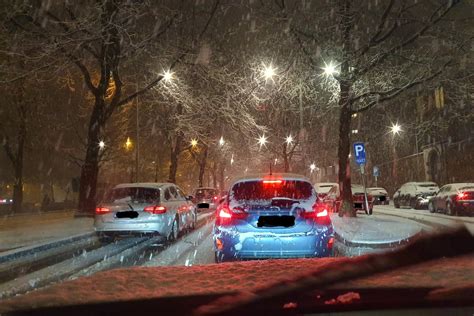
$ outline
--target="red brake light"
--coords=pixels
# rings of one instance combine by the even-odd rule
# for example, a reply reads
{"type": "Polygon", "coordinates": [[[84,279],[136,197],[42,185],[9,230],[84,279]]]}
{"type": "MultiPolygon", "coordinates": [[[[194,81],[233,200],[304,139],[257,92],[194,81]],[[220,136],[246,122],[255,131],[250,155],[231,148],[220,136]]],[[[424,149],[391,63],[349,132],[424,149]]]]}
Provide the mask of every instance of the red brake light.
{"type": "Polygon", "coordinates": [[[232,214],[231,214],[229,209],[225,207],[224,207],[222,208],[221,208],[218,214],[219,217],[222,218],[231,218],[232,216],[232,214]]]}
{"type": "Polygon", "coordinates": [[[166,213],[167,209],[163,206],[153,205],[152,206],[148,206],[144,208],[144,211],[153,214],[162,214],[166,213]]]}
{"type": "Polygon", "coordinates": [[[105,207],[96,207],[95,213],[99,215],[102,215],[110,212],[110,209],[105,207]]]}
{"type": "Polygon", "coordinates": [[[328,242],[327,246],[330,251],[333,247],[334,243],[334,237],[330,237],[328,241],[328,242]]]}
{"type": "Polygon", "coordinates": [[[325,210],[316,213],[316,217],[324,217],[329,215],[327,209],[323,209],[325,210]]]}
{"type": "Polygon", "coordinates": [[[218,196],[214,196],[213,199],[215,202],[218,198],[218,196]]]}
{"type": "Polygon", "coordinates": [[[460,200],[464,199],[466,197],[466,193],[462,192],[461,192],[457,194],[457,198],[460,200]]]}
{"type": "Polygon", "coordinates": [[[266,184],[280,184],[284,181],[280,180],[263,180],[263,183],[266,184]]]}

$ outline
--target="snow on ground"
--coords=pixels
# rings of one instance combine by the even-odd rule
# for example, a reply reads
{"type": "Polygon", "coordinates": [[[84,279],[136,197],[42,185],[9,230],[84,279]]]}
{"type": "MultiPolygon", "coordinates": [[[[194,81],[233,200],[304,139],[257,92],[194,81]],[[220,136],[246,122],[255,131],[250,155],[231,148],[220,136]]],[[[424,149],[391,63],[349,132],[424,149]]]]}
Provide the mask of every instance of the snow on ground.
{"type": "Polygon", "coordinates": [[[401,242],[420,233],[423,227],[414,221],[377,214],[375,211],[374,214],[369,216],[364,214],[358,214],[356,218],[340,217],[336,214],[331,214],[331,219],[336,233],[343,239],[351,243],[357,244],[374,245],[380,245],[401,242]]]}
{"type": "Polygon", "coordinates": [[[379,205],[375,207],[374,212],[413,220],[419,221],[433,225],[439,228],[451,228],[463,225],[472,233],[474,233],[474,217],[464,216],[450,216],[445,214],[437,213],[431,213],[427,210],[417,210],[409,208],[403,208],[397,209],[392,205],[379,205]]]}
{"type": "Polygon", "coordinates": [[[0,251],[27,246],[39,243],[94,231],[92,218],[74,218],[74,211],[65,211],[63,212],[57,212],[34,214],[24,214],[16,216],[11,216],[0,218],[0,251]]]}
{"type": "MultiPolygon", "coordinates": [[[[365,257],[353,258],[291,259],[235,262],[221,264],[163,267],[138,267],[100,272],[90,277],[86,277],[56,285],[21,296],[6,300],[0,303],[0,313],[17,308],[22,308],[103,302],[187,295],[207,294],[239,291],[253,292],[262,287],[268,287],[316,272],[325,273],[330,269],[337,269],[338,264],[348,262],[355,265],[365,257]]],[[[447,258],[393,271],[339,284],[333,284],[334,288],[395,287],[444,287],[474,283],[474,256],[465,256],[458,258],[447,258]]]]}

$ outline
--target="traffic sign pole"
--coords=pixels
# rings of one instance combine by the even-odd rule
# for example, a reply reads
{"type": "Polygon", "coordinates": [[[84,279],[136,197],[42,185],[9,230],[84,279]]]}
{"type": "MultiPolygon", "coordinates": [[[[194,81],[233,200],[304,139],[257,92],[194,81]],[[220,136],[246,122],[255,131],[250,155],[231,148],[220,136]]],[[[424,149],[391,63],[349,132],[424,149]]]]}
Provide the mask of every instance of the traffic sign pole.
{"type": "Polygon", "coordinates": [[[364,190],[364,194],[365,210],[366,214],[371,215],[369,208],[369,204],[368,201],[366,183],[365,174],[366,154],[365,147],[364,143],[360,142],[357,142],[353,144],[353,145],[355,161],[360,167],[364,190]]]}

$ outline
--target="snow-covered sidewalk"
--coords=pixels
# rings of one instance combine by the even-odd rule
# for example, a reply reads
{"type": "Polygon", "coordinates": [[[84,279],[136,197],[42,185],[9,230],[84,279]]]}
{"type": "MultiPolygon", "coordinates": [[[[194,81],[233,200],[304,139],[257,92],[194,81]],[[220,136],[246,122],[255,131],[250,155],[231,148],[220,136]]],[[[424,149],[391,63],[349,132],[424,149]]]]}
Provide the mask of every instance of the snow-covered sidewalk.
{"type": "Polygon", "coordinates": [[[93,218],[74,218],[74,211],[66,211],[62,212],[56,212],[35,214],[12,216],[4,217],[0,219],[0,251],[23,247],[54,240],[65,238],[71,236],[94,231],[93,224],[93,218]]]}
{"type": "Polygon", "coordinates": [[[331,217],[335,231],[336,239],[349,246],[375,247],[378,248],[392,247],[395,245],[404,243],[408,241],[413,237],[421,233],[423,226],[411,220],[393,217],[375,213],[370,216],[363,214],[357,214],[356,218],[340,217],[336,214],[331,214],[331,217]]]}

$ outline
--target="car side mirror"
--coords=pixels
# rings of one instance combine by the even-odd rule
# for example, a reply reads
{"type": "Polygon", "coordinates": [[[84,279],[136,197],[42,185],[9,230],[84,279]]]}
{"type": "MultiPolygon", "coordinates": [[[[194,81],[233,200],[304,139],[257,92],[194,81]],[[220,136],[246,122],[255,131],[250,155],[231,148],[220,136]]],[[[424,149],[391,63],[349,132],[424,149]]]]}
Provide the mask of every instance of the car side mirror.
{"type": "Polygon", "coordinates": [[[194,197],[190,195],[186,197],[186,200],[191,201],[192,201],[194,197]]]}

